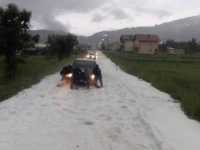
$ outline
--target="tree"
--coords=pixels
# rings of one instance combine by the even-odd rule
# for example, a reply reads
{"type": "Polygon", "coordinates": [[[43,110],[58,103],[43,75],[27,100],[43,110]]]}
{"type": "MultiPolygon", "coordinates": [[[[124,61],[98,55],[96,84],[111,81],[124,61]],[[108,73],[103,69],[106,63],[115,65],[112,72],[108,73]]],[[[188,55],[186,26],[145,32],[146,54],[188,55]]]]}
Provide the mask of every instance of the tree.
{"type": "Polygon", "coordinates": [[[40,35],[36,34],[37,35],[32,36],[32,40],[36,43],[38,43],[40,39],[40,35]]]}
{"type": "Polygon", "coordinates": [[[191,54],[192,54],[198,51],[198,45],[195,38],[192,38],[192,40],[188,42],[188,53],[191,54]]]}
{"type": "Polygon", "coordinates": [[[163,44],[159,44],[158,48],[159,52],[167,52],[167,47],[165,43],[161,43],[163,44]]]}
{"type": "Polygon", "coordinates": [[[53,55],[57,57],[59,61],[63,59],[64,57],[68,57],[72,55],[74,45],[77,45],[78,44],[77,37],[71,34],[67,34],[69,35],[48,35],[48,39],[47,44],[49,44],[51,52],[51,55],[53,55]]]}
{"type": "MultiPolygon", "coordinates": [[[[2,29],[2,26],[0,22],[0,53],[2,55],[5,54],[5,42],[3,38],[3,29],[2,29]]],[[[3,15],[4,12],[4,9],[0,7],[0,17],[3,15]]],[[[1,22],[1,20],[0,21],[1,22]]],[[[1,18],[0,18],[1,19],[1,18]]]]}
{"type": "Polygon", "coordinates": [[[166,46],[175,47],[176,46],[176,42],[172,39],[168,39],[166,42],[166,46]]]}
{"type": "Polygon", "coordinates": [[[5,58],[5,77],[11,80],[14,79],[17,71],[17,66],[16,51],[22,48],[23,46],[23,42],[27,40],[28,35],[27,30],[29,29],[30,25],[31,12],[30,12],[25,9],[20,10],[15,4],[8,4],[7,8],[3,9],[5,8],[0,7],[0,35],[1,33],[0,40],[0,45],[3,45],[5,58]]]}

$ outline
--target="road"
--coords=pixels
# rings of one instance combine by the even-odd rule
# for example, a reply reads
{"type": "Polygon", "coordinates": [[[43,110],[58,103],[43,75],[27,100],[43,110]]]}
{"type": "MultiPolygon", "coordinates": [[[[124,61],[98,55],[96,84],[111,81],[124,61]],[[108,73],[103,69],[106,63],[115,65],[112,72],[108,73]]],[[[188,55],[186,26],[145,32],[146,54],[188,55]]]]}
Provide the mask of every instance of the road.
{"type": "Polygon", "coordinates": [[[0,104],[0,149],[5,150],[75,150],[79,149],[84,150],[200,150],[200,124],[193,120],[188,119],[181,110],[179,103],[174,103],[174,101],[169,95],[158,90],[153,87],[148,83],[133,76],[129,75],[124,72],[108,59],[103,54],[99,52],[99,57],[97,61],[102,70],[104,87],[99,89],[93,87],[89,92],[84,88],[80,88],[72,91],[67,84],[60,87],[55,87],[61,78],[58,72],[46,77],[39,83],[19,93],[15,96],[1,103],[0,104]]]}

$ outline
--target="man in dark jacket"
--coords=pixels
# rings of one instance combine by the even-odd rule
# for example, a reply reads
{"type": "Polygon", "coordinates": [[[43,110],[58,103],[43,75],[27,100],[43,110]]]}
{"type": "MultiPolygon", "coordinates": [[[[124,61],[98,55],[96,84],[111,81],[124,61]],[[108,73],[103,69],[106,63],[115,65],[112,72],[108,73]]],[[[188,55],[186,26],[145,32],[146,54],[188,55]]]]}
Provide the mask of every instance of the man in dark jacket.
{"type": "Polygon", "coordinates": [[[94,68],[93,71],[94,76],[95,74],[95,86],[99,88],[98,84],[97,86],[97,81],[99,80],[102,88],[103,86],[102,78],[101,69],[99,67],[98,63],[94,68]]]}
{"type": "Polygon", "coordinates": [[[64,66],[60,72],[61,78],[62,76],[61,81],[62,81],[66,79],[66,75],[70,73],[71,69],[71,65],[67,65],[69,66],[64,66]]]}
{"type": "Polygon", "coordinates": [[[71,65],[67,65],[69,66],[64,66],[60,72],[61,78],[61,82],[58,83],[57,86],[60,86],[66,82],[66,75],[70,73],[71,71],[71,65]]]}

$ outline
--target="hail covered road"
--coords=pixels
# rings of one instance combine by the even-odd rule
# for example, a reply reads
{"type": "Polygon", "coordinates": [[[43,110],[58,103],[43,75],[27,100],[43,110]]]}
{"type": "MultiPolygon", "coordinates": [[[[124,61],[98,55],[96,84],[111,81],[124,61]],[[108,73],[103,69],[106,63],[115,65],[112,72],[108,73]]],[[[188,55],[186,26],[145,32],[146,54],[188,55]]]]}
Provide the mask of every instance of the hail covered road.
{"type": "Polygon", "coordinates": [[[99,58],[97,61],[102,70],[104,87],[99,89],[93,88],[88,93],[85,87],[74,90],[70,90],[69,85],[64,85],[60,87],[54,86],[59,82],[60,78],[59,73],[54,74],[46,77],[39,83],[19,93],[15,96],[5,101],[0,103],[0,149],[3,150],[90,150],[200,150],[200,125],[198,122],[188,119],[180,109],[180,104],[172,102],[175,101],[168,95],[152,87],[150,84],[138,79],[138,78],[127,74],[119,69],[112,62],[99,52],[99,58]]]}

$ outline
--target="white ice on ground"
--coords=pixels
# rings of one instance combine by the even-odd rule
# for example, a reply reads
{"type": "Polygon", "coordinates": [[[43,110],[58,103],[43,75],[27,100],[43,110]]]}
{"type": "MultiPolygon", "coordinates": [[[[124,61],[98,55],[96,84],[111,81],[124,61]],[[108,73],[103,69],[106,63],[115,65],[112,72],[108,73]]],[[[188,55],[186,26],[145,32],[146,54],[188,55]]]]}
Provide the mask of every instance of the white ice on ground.
{"type": "Polygon", "coordinates": [[[175,101],[167,94],[156,89],[149,84],[141,80],[122,71],[101,53],[98,62],[102,70],[104,87],[99,89],[92,87],[91,91],[87,92],[86,88],[80,88],[75,90],[71,90],[68,85],[58,87],[54,86],[60,81],[60,77],[59,73],[54,74],[45,78],[39,83],[21,92],[15,96],[1,103],[0,104],[0,150],[92,150],[200,150],[200,124],[196,121],[187,118],[180,108],[180,104],[172,102],[175,101]]]}

